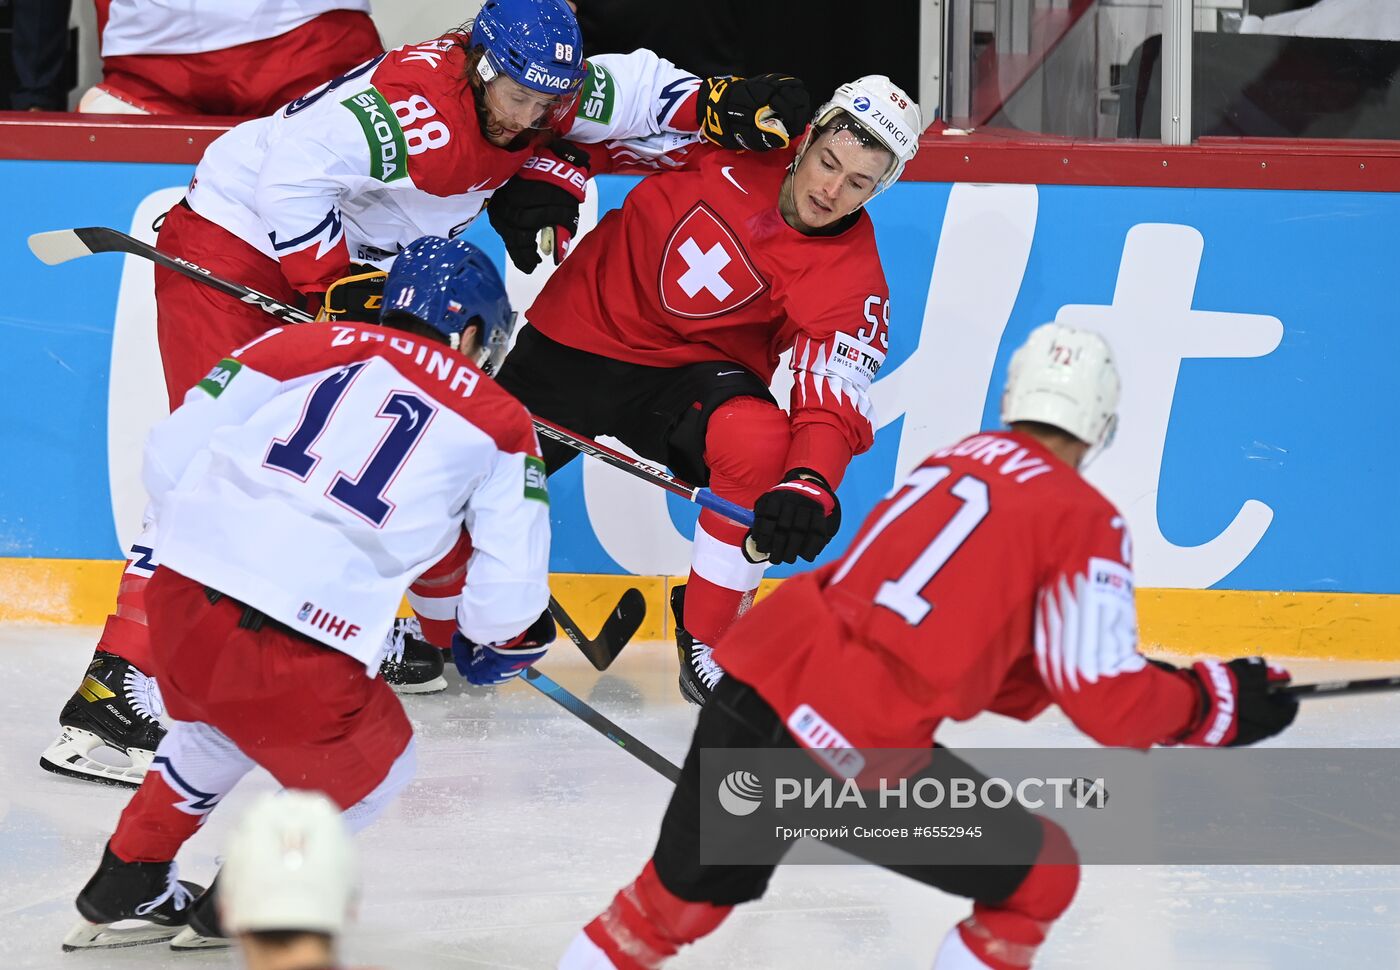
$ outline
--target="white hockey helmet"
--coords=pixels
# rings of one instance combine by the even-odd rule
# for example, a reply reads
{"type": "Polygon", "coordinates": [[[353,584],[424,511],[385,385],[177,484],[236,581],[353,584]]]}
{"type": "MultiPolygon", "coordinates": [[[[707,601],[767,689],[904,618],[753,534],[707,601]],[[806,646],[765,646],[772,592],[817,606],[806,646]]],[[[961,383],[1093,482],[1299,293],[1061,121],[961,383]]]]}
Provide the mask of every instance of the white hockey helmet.
{"type": "Polygon", "coordinates": [[[327,797],[318,793],[291,790],[262,796],[244,815],[230,839],[220,877],[219,901],[222,925],[230,933],[284,930],[303,930],[336,936],[344,929],[356,894],[357,870],[354,846],[340,811],[327,797]]]}
{"type": "Polygon", "coordinates": [[[923,126],[918,105],[885,75],[868,75],[838,87],[831,99],[817,109],[798,158],[806,151],[815,136],[843,112],[893,154],[893,159],[877,186],[872,198],[899,179],[906,164],[915,156],[923,126]]]}
{"type": "Polygon", "coordinates": [[[1107,342],[1097,333],[1057,323],[1045,323],[1036,328],[1011,358],[1001,409],[1001,420],[1008,425],[1017,421],[1033,421],[1058,427],[1096,449],[1110,444],[1117,424],[1116,412],[1120,394],[1120,380],[1107,342]]]}

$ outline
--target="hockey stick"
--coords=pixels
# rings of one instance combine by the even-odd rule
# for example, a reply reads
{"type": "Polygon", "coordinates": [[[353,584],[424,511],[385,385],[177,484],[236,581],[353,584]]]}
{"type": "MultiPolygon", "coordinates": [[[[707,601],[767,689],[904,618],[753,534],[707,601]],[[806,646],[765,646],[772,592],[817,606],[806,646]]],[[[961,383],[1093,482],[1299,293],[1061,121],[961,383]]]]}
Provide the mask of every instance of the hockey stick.
{"type": "Polygon", "coordinates": [[[177,257],[171,256],[127,234],[104,227],[88,227],[35,233],[28,237],[29,248],[44,264],[55,265],[96,253],[117,252],[140,256],[173,271],[201,281],[245,303],[251,304],[288,323],[314,322],[313,316],[294,306],[282,302],[251,288],[220,278],[207,269],[177,257]]]}
{"type": "MultiPolygon", "coordinates": [[[[96,253],[116,252],[144,257],[163,267],[204,283],[243,302],[253,305],[288,324],[314,322],[314,318],[298,308],[243,285],[223,279],[197,264],[169,255],[127,234],[103,226],[38,232],[27,239],[31,250],[44,264],[55,265],[96,253]]],[[[646,610],[645,599],[639,589],[628,590],[609,614],[597,636],[589,640],[553,596],[550,601],[551,612],[572,641],[597,670],[605,670],[619,654],[644,621],[646,610]]],[[[575,444],[580,450],[589,453],[583,446],[575,444]]],[[[631,461],[620,455],[619,460],[631,461]]]]}
{"type": "Polygon", "coordinates": [[[626,590],[613,610],[607,617],[595,638],[589,639],[552,595],[550,599],[550,611],[565,633],[597,671],[603,671],[607,669],[638,630],[646,615],[646,601],[641,591],[634,586],[626,590]]]}
{"type": "MultiPolygon", "coordinates": [[[[154,247],[124,233],[104,227],[88,227],[35,233],[27,241],[32,252],[47,265],[56,265],[94,253],[117,252],[141,256],[166,268],[204,283],[289,323],[313,322],[312,316],[297,308],[246,286],[223,279],[197,264],[164,253],[154,247]]],[[[543,419],[534,418],[534,424],[540,433],[662,488],[680,497],[714,511],[744,525],[753,525],[752,512],[705,489],[690,485],[666,472],[543,419]]]]}
{"type": "Polygon", "coordinates": [[[524,679],[543,694],[553,700],[595,730],[674,783],[678,782],[681,768],[623,730],[589,705],[534,667],[528,667],[523,672],[524,679]]]}
{"type": "Polygon", "coordinates": [[[718,496],[708,489],[690,485],[661,469],[625,455],[589,438],[584,437],[546,420],[536,417],[533,423],[540,434],[570,446],[584,454],[604,462],[689,501],[716,512],[741,525],[752,526],[754,519],[752,511],[718,496]]]}
{"type": "Polygon", "coordinates": [[[1277,695],[1287,696],[1299,700],[1367,693],[1392,692],[1400,689],[1400,676],[1378,678],[1322,682],[1307,684],[1287,685],[1270,692],[1277,695]]]}

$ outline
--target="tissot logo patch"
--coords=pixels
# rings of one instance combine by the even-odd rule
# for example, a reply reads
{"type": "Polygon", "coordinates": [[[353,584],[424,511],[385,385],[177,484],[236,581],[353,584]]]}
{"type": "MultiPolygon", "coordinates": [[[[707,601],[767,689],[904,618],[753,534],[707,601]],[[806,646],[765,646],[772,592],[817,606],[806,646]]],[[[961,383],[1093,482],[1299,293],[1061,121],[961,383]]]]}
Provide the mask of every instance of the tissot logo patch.
{"type": "Polygon", "coordinates": [[[663,307],[676,315],[694,319],[714,317],[738,309],[762,294],[768,287],[768,283],[757,270],[732,231],[714,211],[700,202],[683,217],[672,232],[664,251],[660,271],[660,296],[663,307]]]}

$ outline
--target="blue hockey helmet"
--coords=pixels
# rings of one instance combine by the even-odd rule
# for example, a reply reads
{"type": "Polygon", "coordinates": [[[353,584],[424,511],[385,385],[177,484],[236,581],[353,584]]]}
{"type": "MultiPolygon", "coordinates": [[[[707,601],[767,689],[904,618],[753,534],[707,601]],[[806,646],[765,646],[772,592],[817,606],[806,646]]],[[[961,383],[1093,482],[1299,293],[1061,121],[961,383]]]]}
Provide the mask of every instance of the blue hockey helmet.
{"type": "Polygon", "coordinates": [[[551,109],[538,127],[547,127],[571,113],[585,74],[581,33],[575,15],[564,0],[486,0],[474,21],[471,30],[471,45],[483,52],[476,69],[482,81],[488,88],[500,78],[505,78],[535,94],[545,96],[541,101],[551,109]]]}
{"type": "Polygon", "coordinates": [[[454,349],[458,347],[462,333],[472,322],[480,325],[480,348],[474,359],[487,374],[494,373],[506,354],[515,318],[499,272],[483,251],[464,240],[425,235],[409,244],[395,260],[385,283],[380,320],[388,323],[395,314],[409,314],[446,336],[454,349]]]}

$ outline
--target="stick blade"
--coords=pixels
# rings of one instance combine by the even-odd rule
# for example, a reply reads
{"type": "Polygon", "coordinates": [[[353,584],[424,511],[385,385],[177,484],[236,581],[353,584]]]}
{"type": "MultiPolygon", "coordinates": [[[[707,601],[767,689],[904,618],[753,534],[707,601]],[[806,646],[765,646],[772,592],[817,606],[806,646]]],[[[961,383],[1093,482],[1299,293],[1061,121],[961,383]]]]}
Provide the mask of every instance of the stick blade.
{"type": "Polygon", "coordinates": [[[646,599],[640,589],[632,587],[623,594],[614,610],[605,621],[595,641],[599,648],[596,652],[596,658],[588,657],[600,672],[608,668],[639,629],[647,614],[646,599]]]}
{"type": "Polygon", "coordinates": [[[32,234],[28,238],[28,245],[34,255],[47,265],[57,265],[75,259],[90,255],[94,252],[80,237],[75,229],[63,229],[32,234]]]}

